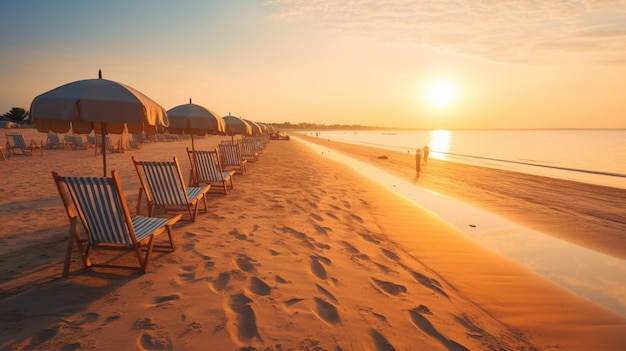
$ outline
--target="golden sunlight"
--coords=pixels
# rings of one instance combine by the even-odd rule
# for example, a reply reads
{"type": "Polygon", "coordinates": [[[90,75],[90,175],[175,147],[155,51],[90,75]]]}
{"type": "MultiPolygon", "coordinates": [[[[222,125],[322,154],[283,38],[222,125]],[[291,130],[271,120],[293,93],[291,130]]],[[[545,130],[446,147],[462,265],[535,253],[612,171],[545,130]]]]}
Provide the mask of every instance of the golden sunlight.
{"type": "Polygon", "coordinates": [[[431,157],[442,160],[448,159],[447,158],[445,153],[449,152],[451,144],[451,132],[447,130],[434,130],[430,132],[430,139],[428,145],[431,150],[431,157]]]}
{"type": "Polygon", "coordinates": [[[440,78],[430,83],[425,89],[425,96],[426,100],[430,106],[437,108],[444,108],[450,106],[456,99],[458,94],[458,90],[457,86],[455,82],[451,80],[443,78],[440,78]]]}

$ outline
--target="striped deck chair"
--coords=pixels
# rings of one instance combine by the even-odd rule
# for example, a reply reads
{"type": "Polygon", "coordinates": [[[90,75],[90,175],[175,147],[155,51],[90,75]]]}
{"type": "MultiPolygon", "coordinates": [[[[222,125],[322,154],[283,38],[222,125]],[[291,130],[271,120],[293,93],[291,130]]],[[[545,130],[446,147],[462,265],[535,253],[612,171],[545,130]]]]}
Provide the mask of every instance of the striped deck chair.
{"type": "Polygon", "coordinates": [[[39,150],[43,156],[44,153],[42,144],[37,142],[33,139],[28,143],[26,142],[24,137],[22,133],[16,134],[6,134],[7,141],[6,148],[9,158],[11,154],[16,155],[33,155],[35,150],[39,150]],[[18,154],[17,151],[21,152],[18,154]]]}
{"type": "Polygon", "coordinates": [[[46,142],[44,146],[47,149],[65,149],[66,145],[66,143],[65,142],[61,140],[61,136],[57,133],[49,132],[47,135],[46,142]]]}
{"type": "Polygon", "coordinates": [[[184,181],[180,167],[176,157],[171,161],[137,161],[133,155],[132,159],[139,177],[142,188],[140,188],[137,205],[137,213],[140,213],[142,197],[142,193],[146,196],[148,207],[148,215],[151,217],[156,206],[162,207],[165,211],[172,210],[189,210],[190,221],[195,221],[198,210],[198,205],[202,200],[204,203],[204,212],[207,213],[208,209],[206,198],[206,193],[210,190],[210,185],[195,187],[186,187],[184,181]]]}
{"type": "Polygon", "coordinates": [[[242,156],[242,157],[248,161],[253,162],[258,160],[259,158],[259,152],[257,146],[257,141],[254,139],[250,138],[246,138],[241,142],[242,156]]]}
{"type": "Polygon", "coordinates": [[[172,225],[180,219],[181,215],[170,218],[154,218],[141,216],[131,217],[122,189],[117,171],[112,171],[112,177],[89,177],[61,176],[56,172],[51,172],[70,221],[70,229],[67,244],[63,273],[63,277],[68,276],[73,245],[76,241],[85,267],[99,267],[133,269],[139,269],[142,273],[146,272],[152,250],[167,251],[174,251],[174,242],[171,230],[172,225]],[[139,266],[104,263],[100,264],[94,263],[90,260],[90,253],[96,249],[122,250],[135,252],[139,266]],[[154,238],[165,231],[169,234],[169,245],[155,245],[154,238]],[[79,228],[79,220],[86,232],[86,239],[81,234],[79,228]]]}
{"type": "Polygon", "coordinates": [[[234,170],[224,171],[223,168],[219,153],[217,149],[211,151],[195,150],[191,150],[187,147],[187,151],[191,165],[192,171],[192,178],[195,185],[201,184],[220,185],[224,187],[224,193],[227,193],[227,186],[230,182],[230,188],[233,189],[233,176],[235,172],[234,170]]]}
{"type": "Polygon", "coordinates": [[[233,170],[241,172],[243,174],[245,173],[246,169],[247,160],[242,157],[241,147],[240,143],[230,144],[221,144],[221,142],[218,146],[222,163],[224,170],[233,170]]]}

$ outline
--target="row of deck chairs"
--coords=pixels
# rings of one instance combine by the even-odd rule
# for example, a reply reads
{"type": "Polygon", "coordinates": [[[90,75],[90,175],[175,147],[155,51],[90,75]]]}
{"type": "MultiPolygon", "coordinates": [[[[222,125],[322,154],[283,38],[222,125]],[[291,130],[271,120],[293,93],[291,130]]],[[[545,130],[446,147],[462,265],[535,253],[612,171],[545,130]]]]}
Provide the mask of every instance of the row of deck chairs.
{"type": "MultiPolygon", "coordinates": [[[[35,151],[39,151],[43,155],[43,142],[37,142],[33,139],[28,143],[22,133],[7,133],[6,136],[7,140],[5,148],[7,152],[8,157],[11,157],[11,155],[34,155],[35,151]]],[[[5,158],[4,154],[0,149],[1,156],[4,160],[5,158]]]]}
{"type": "Polygon", "coordinates": [[[179,163],[175,156],[172,161],[142,161],[132,158],[141,185],[137,201],[136,216],[132,217],[116,171],[112,172],[111,177],[84,177],[62,176],[53,171],[52,175],[66,211],[70,224],[70,228],[63,272],[64,277],[68,275],[74,243],[76,243],[85,267],[100,267],[137,269],[145,273],[153,250],[174,251],[175,245],[171,227],[183,217],[180,213],[170,217],[153,217],[157,208],[162,208],[165,212],[182,210],[188,212],[190,221],[195,221],[201,204],[205,213],[208,211],[206,196],[213,185],[220,185],[226,194],[228,187],[233,190],[233,176],[236,172],[245,173],[242,164],[247,163],[241,152],[242,143],[226,143],[213,150],[187,150],[192,170],[189,186],[185,184],[179,163]],[[89,253],[98,248],[134,251],[138,264],[132,265],[125,265],[106,263],[93,263],[89,253]],[[160,233],[168,232],[169,243],[157,246],[155,239],[160,233]],[[143,198],[147,200],[148,216],[140,216],[143,198]],[[237,165],[227,165],[223,160],[227,157],[238,157],[237,165]],[[85,235],[81,234],[81,224],[85,235]]]}

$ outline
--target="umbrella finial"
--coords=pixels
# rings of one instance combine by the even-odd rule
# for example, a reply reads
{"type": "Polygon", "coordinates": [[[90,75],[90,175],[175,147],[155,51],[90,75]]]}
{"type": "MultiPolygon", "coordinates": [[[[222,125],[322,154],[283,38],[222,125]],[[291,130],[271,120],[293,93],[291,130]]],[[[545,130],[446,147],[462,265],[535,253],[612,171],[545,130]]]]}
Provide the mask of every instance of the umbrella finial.
{"type": "Polygon", "coordinates": [[[192,99],[190,97],[189,102],[191,105],[192,103],[192,99]]]}
{"type": "Polygon", "coordinates": [[[99,69],[98,76],[99,79],[102,79],[102,73],[101,69],[99,69]]]}

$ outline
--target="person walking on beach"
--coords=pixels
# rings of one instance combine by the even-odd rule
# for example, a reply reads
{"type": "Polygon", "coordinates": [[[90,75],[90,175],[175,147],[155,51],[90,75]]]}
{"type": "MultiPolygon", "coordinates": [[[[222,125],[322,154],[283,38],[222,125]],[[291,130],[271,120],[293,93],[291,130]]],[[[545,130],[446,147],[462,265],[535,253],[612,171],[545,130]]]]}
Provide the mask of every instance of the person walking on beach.
{"type": "Polygon", "coordinates": [[[421,173],[422,169],[422,150],[420,149],[416,149],[415,158],[416,173],[418,177],[421,173]]]}
{"type": "Polygon", "coordinates": [[[426,166],[428,161],[429,153],[429,147],[427,144],[423,149],[423,165],[426,166]]]}

